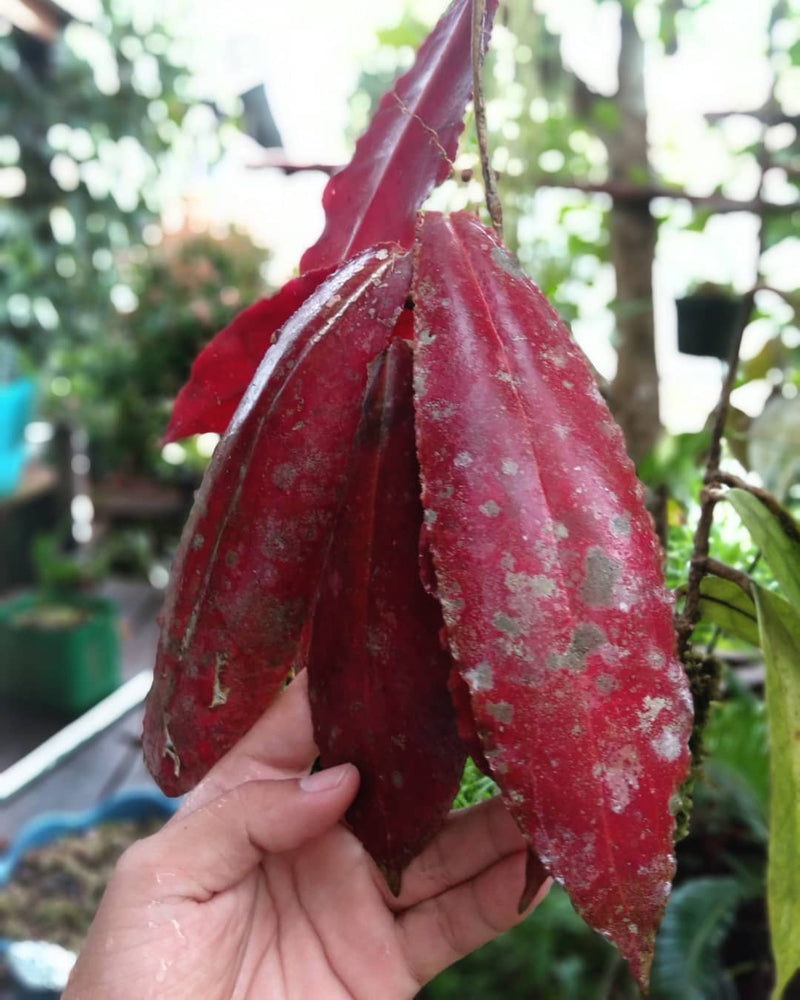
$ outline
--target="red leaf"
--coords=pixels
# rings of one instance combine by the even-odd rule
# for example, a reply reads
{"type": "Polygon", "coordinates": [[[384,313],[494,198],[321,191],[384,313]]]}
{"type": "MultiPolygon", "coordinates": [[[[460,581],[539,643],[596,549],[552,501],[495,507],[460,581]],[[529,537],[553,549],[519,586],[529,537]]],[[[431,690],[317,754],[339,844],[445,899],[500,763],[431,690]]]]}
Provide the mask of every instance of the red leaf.
{"type": "MultiPolygon", "coordinates": [[[[301,271],[338,264],[347,257],[378,242],[392,241],[409,248],[413,243],[416,214],[434,186],[448,177],[463,124],[464,111],[472,90],[471,41],[472,0],[454,0],[421,47],[413,67],[385,94],[368,128],[359,141],[350,164],[328,181],[323,198],[327,224],[320,239],[302,256],[301,271]]],[[[484,49],[487,45],[498,0],[488,0],[484,32],[484,49]]]]}
{"type": "Polygon", "coordinates": [[[422,221],[415,275],[415,382],[417,429],[424,502],[450,649],[469,688],[478,733],[506,803],[548,869],[565,887],[586,921],[615,941],[641,982],[647,978],[656,927],[662,915],[674,869],[670,800],[687,773],[690,702],[683,670],[675,658],[671,603],[660,572],[660,551],[622,437],[595,388],[588,367],[555,312],[495,237],[471,216],[462,212],[447,219],[430,213],[422,221]]]}
{"type": "Polygon", "coordinates": [[[178,395],[164,441],[169,442],[194,434],[212,431],[223,434],[264,355],[285,322],[330,274],[332,268],[310,272],[287,283],[278,293],[247,308],[209,342],[194,361],[190,378],[178,395]]]}
{"type": "Polygon", "coordinates": [[[446,682],[452,661],[437,637],[443,624],[438,602],[424,590],[419,575],[416,552],[422,517],[414,436],[410,344],[397,338],[373,366],[362,419],[355,440],[346,490],[313,617],[308,669],[317,743],[325,766],[348,761],[357,764],[362,778],[359,794],[347,817],[351,826],[384,873],[392,890],[398,894],[402,870],[442,826],[458,788],[465,759],[446,682]]]}
{"type": "MultiPolygon", "coordinates": [[[[459,673],[456,664],[452,663],[447,682],[456,715],[458,732],[463,745],[474,762],[485,775],[492,776],[484,754],[483,747],[476,732],[468,686],[459,673]]],[[[419,543],[419,572],[421,581],[426,592],[440,601],[431,547],[429,528],[423,523],[419,543]]],[[[443,622],[439,634],[440,644],[447,649],[446,631],[443,622]]]]}
{"type": "Polygon", "coordinates": [[[458,733],[465,748],[475,764],[486,776],[493,778],[492,772],[486,759],[482,743],[477,733],[472,708],[469,688],[459,672],[457,664],[453,664],[448,679],[448,685],[452,701],[456,712],[458,733]]]}
{"type": "Polygon", "coordinates": [[[145,753],[148,766],[166,792],[175,794],[192,787],[212,764],[248,729],[279,689],[297,653],[345,481],[352,439],[359,422],[369,362],[386,347],[408,291],[411,264],[408,253],[376,247],[351,261],[329,278],[287,322],[278,341],[267,353],[212,460],[181,541],[166,604],[153,687],[149,695],[145,723],[145,753]]]}

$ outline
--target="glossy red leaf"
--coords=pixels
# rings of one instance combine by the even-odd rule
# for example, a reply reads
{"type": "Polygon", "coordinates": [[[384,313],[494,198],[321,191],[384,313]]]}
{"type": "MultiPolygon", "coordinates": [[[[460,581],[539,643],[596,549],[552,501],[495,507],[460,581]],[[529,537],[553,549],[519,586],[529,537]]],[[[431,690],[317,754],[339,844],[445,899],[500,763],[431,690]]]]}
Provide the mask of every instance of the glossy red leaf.
{"type": "Polygon", "coordinates": [[[442,618],[437,601],[424,590],[419,575],[416,552],[422,517],[414,434],[411,345],[397,338],[373,365],[362,420],[355,438],[344,499],[325,568],[313,617],[308,663],[312,711],[317,743],[325,767],[350,760],[357,765],[361,776],[359,795],[347,815],[350,825],[380,867],[395,895],[399,892],[401,872],[441,827],[457,792],[465,758],[447,685],[452,660],[439,641],[442,618]]]}
{"type": "MultiPolygon", "coordinates": [[[[416,214],[433,188],[448,176],[463,126],[464,111],[472,90],[471,39],[472,0],[454,0],[419,50],[414,65],[382,99],[370,125],[358,143],[351,162],[329,180],[322,198],[327,220],[322,236],[302,257],[301,271],[330,266],[375,243],[392,241],[409,248],[413,243],[416,214]]],[[[488,0],[484,31],[484,49],[488,44],[490,28],[499,0],[488,0]]]]}
{"type": "Polygon", "coordinates": [[[178,395],[164,440],[169,442],[194,434],[208,432],[223,434],[267,350],[286,321],[331,273],[332,268],[310,272],[287,283],[278,293],[247,308],[209,342],[194,361],[190,378],[178,395]]]}
{"type": "Polygon", "coordinates": [[[448,685],[457,718],[457,724],[459,735],[466,750],[478,768],[489,777],[493,777],[492,773],[484,753],[483,745],[477,732],[470,697],[469,688],[459,672],[457,664],[454,663],[448,678],[448,685]]]}
{"type": "Polygon", "coordinates": [[[410,257],[396,248],[375,248],[352,260],[335,273],[293,314],[264,358],[212,460],[180,543],[166,603],[153,687],[148,698],[145,726],[145,754],[148,765],[164,790],[174,794],[187,790],[252,724],[279,689],[296,656],[345,482],[352,441],[360,418],[369,362],[387,346],[410,283],[410,257]]]}
{"type": "Polygon", "coordinates": [[[565,885],[575,905],[591,925],[615,941],[641,982],[647,978],[655,932],[665,906],[674,869],[672,799],[687,772],[690,702],[685,676],[675,656],[671,602],[661,577],[660,552],[622,436],[596,390],[588,366],[553,309],[504,247],[472,216],[461,212],[448,218],[428,213],[420,227],[414,284],[416,341],[415,384],[418,445],[426,516],[450,648],[469,690],[476,728],[505,801],[548,870],[565,885]]]}
{"type": "MultiPolygon", "coordinates": [[[[476,732],[468,686],[461,676],[455,663],[451,662],[451,667],[448,677],[448,686],[451,698],[456,714],[458,733],[468,754],[483,773],[491,778],[491,772],[484,756],[483,747],[476,732]]],[[[431,546],[430,534],[427,525],[423,524],[419,540],[419,572],[422,583],[426,591],[439,601],[439,596],[431,546]]],[[[443,621],[439,633],[439,640],[442,647],[449,648],[443,621]]]]}

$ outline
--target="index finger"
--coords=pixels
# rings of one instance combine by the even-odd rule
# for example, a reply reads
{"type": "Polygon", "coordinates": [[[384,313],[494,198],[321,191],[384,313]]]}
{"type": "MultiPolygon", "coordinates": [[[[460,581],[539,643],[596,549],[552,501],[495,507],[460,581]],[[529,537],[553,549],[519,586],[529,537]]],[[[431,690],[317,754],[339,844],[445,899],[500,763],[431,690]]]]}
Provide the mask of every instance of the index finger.
{"type": "Polygon", "coordinates": [[[181,808],[183,812],[193,811],[239,785],[249,781],[298,777],[308,771],[317,755],[309,704],[307,671],[302,670],[278,696],[241,740],[213,767],[202,781],[187,796],[181,808]]]}

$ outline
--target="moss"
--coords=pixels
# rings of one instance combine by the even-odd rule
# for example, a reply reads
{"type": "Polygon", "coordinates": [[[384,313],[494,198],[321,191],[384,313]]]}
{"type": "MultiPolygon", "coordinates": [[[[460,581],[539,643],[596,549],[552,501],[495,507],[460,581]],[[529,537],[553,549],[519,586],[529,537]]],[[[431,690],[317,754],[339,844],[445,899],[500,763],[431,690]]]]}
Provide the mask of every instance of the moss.
{"type": "Polygon", "coordinates": [[[684,659],[684,667],[689,683],[694,706],[694,721],[689,743],[692,760],[689,776],[678,792],[675,813],[676,824],[674,838],[677,843],[688,835],[692,808],[694,787],[702,770],[703,754],[703,734],[709,719],[712,704],[719,700],[724,666],[718,659],[689,652],[684,659]]]}
{"type": "Polygon", "coordinates": [[[74,950],[79,950],[115,865],[123,851],[135,841],[154,832],[162,825],[163,819],[153,819],[144,822],[114,821],[100,825],[82,834],[65,835],[50,845],[28,852],[17,866],[12,877],[0,893],[0,936],[21,940],[48,940],[74,950]]]}

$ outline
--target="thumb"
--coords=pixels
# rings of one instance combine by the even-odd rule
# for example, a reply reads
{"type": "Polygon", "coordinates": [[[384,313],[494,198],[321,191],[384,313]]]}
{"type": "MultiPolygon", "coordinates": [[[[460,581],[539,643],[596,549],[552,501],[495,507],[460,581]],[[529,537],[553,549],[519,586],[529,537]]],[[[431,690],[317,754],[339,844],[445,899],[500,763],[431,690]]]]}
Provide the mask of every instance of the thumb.
{"type": "Polygon", "coordinates": [[[142,874],[150,871],[157,889],[150,885],[150,894],[167,896],[174,901],[176,896],[201,902],[235,885],[263,860],[264,855],[292,850],[322,834],[339,820],[355,797],[359,782],[358,770],[351,764],[343,764],[296,779],[252,781],[241,784],[192,812],[179,811],[160,832],[138,843],[123,856],[121,867],[131,872],[139,886],[143,887],[142,874]]]}

